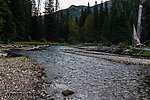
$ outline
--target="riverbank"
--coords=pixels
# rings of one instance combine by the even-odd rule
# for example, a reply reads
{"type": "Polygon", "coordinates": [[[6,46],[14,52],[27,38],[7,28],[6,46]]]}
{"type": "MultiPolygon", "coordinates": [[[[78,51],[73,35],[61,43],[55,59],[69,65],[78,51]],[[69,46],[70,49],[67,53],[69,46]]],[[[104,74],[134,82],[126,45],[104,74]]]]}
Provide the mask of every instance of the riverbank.
{"type": "Polygon", "coordinates": [[[123,57],[116,56],[108,55],[95,54],[82,52],[74,51],[73,51],[66,50],[62,52],[69,53],[78,55],[92,57],[105,59],[111,61],[118,62],[119,63],[123,63],[129,65],[139,65],[146,66],[150,66],[150,60],[144,59],[135,58],[123,57]]]}
{"type": "Polygon", "coordinates": [[[49,45],[51,44],[0,44],[0,49],[5,51],[6,50],[20,50],[27,51],[38,50],[45,49],[51,46],[49,45]]]}
{"type": "Polygon", "coordinates": [[[50,44],[52,46],[65,46],[72,45],[68,43],[64,43],[52,42],[13,42],[13,44],[22,44],[26,45],[24,44],[33,45],[49,45],[50,44]]]}
{"type": "Polygon", "coordinates": [[[44,73],[44,68],[38,65],[38,63],[29,59],[26,57],[19,57],[9,58],[1,57],[0,60],[0,99],[14,100],[22,99],[27,100],[31,99],[34,100],[47,98],[47,96],[44,91],[44,89],[42,86],[43,82],[44,82],[43,78],[45,74],[44,73]]]}
{"type": "Polygon", "coordinates": [[[150,48],[148,47],[147,47],[139,48],[141,47],[137,48],[139,47],[125,46],[113,46],[109,47],[105,46],[78,46],[75,48],[82,49],[83,49],[87,51],[91,51],[102,52],[116,54],[123,55],[127,55],[141,57],[150,57],[150,48]]]}

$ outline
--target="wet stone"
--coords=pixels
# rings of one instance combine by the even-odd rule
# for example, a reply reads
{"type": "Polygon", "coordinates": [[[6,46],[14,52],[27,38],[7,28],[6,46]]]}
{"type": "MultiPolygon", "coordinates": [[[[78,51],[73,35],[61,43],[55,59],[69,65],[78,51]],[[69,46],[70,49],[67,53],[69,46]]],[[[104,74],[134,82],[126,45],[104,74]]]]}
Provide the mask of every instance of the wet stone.
{"type": "Polygon", "coordinates": [[[62,91],[62,94],[65,96],[71,95],[75,93],[71,90],[67,89],[67,90],[62,91]]]}

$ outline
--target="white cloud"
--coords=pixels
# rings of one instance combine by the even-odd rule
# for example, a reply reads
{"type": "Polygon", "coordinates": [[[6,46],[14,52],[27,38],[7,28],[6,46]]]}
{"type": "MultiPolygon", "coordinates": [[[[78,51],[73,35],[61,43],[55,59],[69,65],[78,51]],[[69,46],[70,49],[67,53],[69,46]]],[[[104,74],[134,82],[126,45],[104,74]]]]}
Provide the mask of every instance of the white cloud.
{"type": "MultiPolygon", "coordinates": [[[[72,5],[88,5],[88,1],[89,2],[91,7],[92,6],[96,3],[94,2],[97,1],[98,4],[102,3],[101,2],[101,0],[65,0],[60,0],[60,8],[63,9],[70,7],[72,5]]],[[[103,0],[103,1],[104,1],[105,0],[103,0]]],[[[106,0],[106,1],[107,1],[108,0],[106,0]]]]}

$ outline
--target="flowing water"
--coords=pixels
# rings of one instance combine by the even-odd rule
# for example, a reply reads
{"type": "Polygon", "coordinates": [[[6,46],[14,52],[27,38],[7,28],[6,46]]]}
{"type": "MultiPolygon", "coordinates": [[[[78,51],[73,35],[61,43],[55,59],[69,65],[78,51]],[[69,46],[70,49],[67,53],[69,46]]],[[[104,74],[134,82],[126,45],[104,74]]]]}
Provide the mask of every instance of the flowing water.
{"type": "Polygon", "coordinates": [[[46,88],[47,92],[51,97],[54,100],[150,100],[150,67],[137,66],[131,65],[127,65],[109,61],[101,59],[102,58],[95,58],[77,55],[61,52],[64,50],[69,49],[74,50],[78,50],[73,48],[64,46],[53,46],[45,50],[33,51],[26,51],[18,52],[24,55],[26,55],[35,60],[40,64],[45,67],[47,76],[49,76],[45,79],[52,82],[52,84],[43,86],[46,88]],[[67,97],[64,97],[61,92],[66,89],[74,90],[74,94],[67,97]]]}

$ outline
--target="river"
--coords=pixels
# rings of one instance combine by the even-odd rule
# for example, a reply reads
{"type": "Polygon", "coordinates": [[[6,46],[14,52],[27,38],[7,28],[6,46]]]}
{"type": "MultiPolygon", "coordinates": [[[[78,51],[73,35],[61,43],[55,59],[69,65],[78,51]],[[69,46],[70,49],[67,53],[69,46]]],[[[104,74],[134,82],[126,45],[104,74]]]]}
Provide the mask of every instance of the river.
{"type": "Polygon", "coordinates": [[[36,60],[39,64],[45,67],[45,69],[47,76],[46,80],[52,82],[52,84],[44,86],[47,92],[51,97],[54,100],[150,100],[150,67],[137,66],[133,65],[127,65],[109,61],[99,58],[95,58],[77,55],[62,52],[62,50],[69,49],[75,50],[73,48],[65,46],[53,46],[45,50],[33,51],[23,51],[18,53],[29,56],[32,59],[36,60]],[[67,97],[64,97],[61,92],[66,89],[74,90],[74,94],[67,97]]]}

